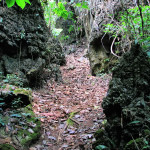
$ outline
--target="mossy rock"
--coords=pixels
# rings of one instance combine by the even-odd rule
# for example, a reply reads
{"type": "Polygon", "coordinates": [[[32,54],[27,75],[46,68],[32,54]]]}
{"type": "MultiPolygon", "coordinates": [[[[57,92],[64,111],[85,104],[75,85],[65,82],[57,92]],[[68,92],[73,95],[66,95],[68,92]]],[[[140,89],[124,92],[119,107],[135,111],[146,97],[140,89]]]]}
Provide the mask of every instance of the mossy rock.
{"type": "Polygon", "coordinates": [[[9,144],[0,144],[0,150],[16,150],[14,147],[9,144]]]}
{"type": "Polygon", "coordinates": [[[31,115],[27,116],[26,120],[28,124],[32,124],[33,126],[36,125],[31,131],[22,129],[23,130],[19,130],[18,135],[18,136],[20,140],[21,145],[24,147],[26,147],[32,144],[32,142],[36,141],[39,137],[40,135],[40,129],[41,123],[35,116],[32,110],[32,109],[31,105],[26,106],[28,107],[23,108],[23,112],[27,114],[27,115],[29,114],[31,115]],[[23,135],[26,135],[25,138],[21,138],[21,137],[25,136],[23,135]]]}
{"type": "Polygon", "coordinates": [[[32,103],[32,91],[29,89],[23,88],[19,88],[15,86],[7,84],[3,84],[3,86],[4,88],[0,91],[1,103],[4,103],[4,105],[0,106],[3,110],[7,109],[8,108],[16,109],[24,107],[32,103]]]}
{"type": "Polygon", "coordinates": [[[33,91],[22,88],[16,88],[13,92],[16,96],[19,95],[26,95],[29,99],[30,102],[32,102],[32,92],[33,91]]]}
{"type": "Polygon", "coordinates": [[[97,145],[103,145],[108,144],[106,145],[109,149],[130,150],[134,150],[138,148],[141,149],[150,149],[149,145],[150,141],[149,134],[150,136],[150,120],[149,122],[150,114],[150,108],[149,104],[150,98],[150,91],[149,93],[150,85],[150,64],[148,55],[142,49],[139,45],[133,45],[130,51],[124,54],[119,60],[119,62],[112,72],[112,80],[110,81],[109,88],[107,94],[102,103],[103,111],[105,115],[107,120],[107,124],[105,126],[104,135],[99,134],[97,141],[97,145]]]}
{"type": "Polygon", "coordinates": [[[98,138],[103,136],[104,134],[104,129],[99,129],[95,132],[94,136],[97,140],[98,138]]]}
{"type": "Polygon", "coordinates": [[[9,111],[5,117],[5,115],[1,115],[0,118],[3,122],[4,124],[4,126],[1,126],[0,131],[0,135],[2,135],[4,137],[11,137],[11,140],[13,144],[17,146],[20,150],[27,150],[30,145],[37,141],[40,136],[40,129],[41,123],[39,119],[37,118],[32,110],[32,108],[31,104],[23,108],[12,111],[9,111]],[[10,126],[11,128],[6,134],[5,127],[6,129],[5,125],[10,126]]]}

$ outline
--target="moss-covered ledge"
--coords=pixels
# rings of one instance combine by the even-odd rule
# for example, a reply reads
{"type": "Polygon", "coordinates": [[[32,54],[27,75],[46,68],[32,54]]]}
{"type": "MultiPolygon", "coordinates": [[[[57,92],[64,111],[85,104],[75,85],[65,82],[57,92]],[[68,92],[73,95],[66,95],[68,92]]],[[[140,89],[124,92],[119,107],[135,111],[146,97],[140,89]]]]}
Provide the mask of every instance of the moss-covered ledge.
{"type": "Polygon", "coordinates": [[[8,85],[3,87],[6,87],[2,89],[1,88],[0,97],[0,146],[0,150],[19,150],[28,150],[30,145],[37,141],[40,136],[40,128],[41,124],[40,120],[36,117],[32,109],[32,91],[29,89],[15,87],[15,86],[8,85]]]}
{"type": "MultiPolygon", "coordinates": [[[[40,127],[41,123],[38,118],[37,119],[32,109],[32,108],[31,104],[23,108],[16,110],[7,111],[7,115],[1,115],[1,120],[3,121],[4,125],[0,127],[0,133],[1,137],[0,138],[3,137],[3,141],[5,142],[6,137],[8,138],[9,136],[10,140],[11,141],[8,141],[14,145],[18,145],[16,147],[20,149],[26,150],[32,144],[40,137],[40,127]],[[6,132],[6,127],[8,128],[7,130],[6,132]]],[[[0,142],[0,146],[2,150],[10,146],[11,148],[11,144],[9,145],[6,140],[6,143],[2,143],[2,145],[0,142]]],[[[12,148],[13,150],[13,147],[12,148]]]]}

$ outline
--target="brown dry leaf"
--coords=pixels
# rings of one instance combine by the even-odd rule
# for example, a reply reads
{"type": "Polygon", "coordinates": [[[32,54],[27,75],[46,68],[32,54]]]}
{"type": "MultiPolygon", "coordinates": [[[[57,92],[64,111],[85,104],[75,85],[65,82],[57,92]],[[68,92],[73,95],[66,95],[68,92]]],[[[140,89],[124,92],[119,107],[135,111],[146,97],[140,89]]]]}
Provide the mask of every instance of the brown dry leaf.
{"type": "Polygon", "coordinates": [[[8,137],[4,139],[2,138],[0,138],[0,144],[12,143],[10,142],[12,142],[10,137],[8,137]]]}

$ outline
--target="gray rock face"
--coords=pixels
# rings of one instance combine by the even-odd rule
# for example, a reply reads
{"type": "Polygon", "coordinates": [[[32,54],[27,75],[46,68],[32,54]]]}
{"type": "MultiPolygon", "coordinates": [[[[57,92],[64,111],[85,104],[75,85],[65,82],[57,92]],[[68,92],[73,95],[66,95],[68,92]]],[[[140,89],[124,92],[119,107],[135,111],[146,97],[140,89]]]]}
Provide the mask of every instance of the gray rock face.
{"type": "MultiPolygon", "coordinates": [[[[43,10],[39,1],[37,0],[32,0],[30,5],[27,4],[23,10],[17,6],[13,6],[12,8],[8,8],[0,3],[0,71],[5,75],[15,73],[25,81],[24,83],[25,85],[36,86],[41,83],[43,71],[43,68],[46,67],[48,68],[50,64],[54,64],[61,65],[65,63],[65,57],[62,51],[62,49],[58,41],[53,38],[48,29],[44,20],[43,14],[43,10]]],[[[53,72],[54,74],[57,72],[53,72]]]]}
{"type": "Polygon", "coordinates": [[[92,43],[91,41],[89,45],[89,50],[88,55],[89,53],[89,58],[91,70],[92,75],[98,75],[98,73],[107,72],[111,69],[111,65],[113,62],[111,59],[114,57],[110,54],[110,48],[112,40],[111,41],[107,35],[102,41],[101,38],[101,37],[93,39],[92,43]],[[111,60],[111,63],[110,61],[111,60]]]}
{"type": "Polygon", "coordinates": [[[143,140],[144,137],[150,143],[150,122],[148,121],[150,117],[150,104],[149,106],[150,98],[150,64],[149,59],[146,53],[142,51],[140,47],[136,45],[127,53],[121,58],[119,63],[114,70],[112,79],[110,83],[108,92],[106,98],[103,99],[102,107],[104,112],[106,116],[107,122],[105,128],[102,133],[97,136],[98,144],[105,145],[111,149],[115,148],[126,150],[130,149],[131,150],[135,150],[136,148],[134,141],[136,141],[137,146],[141,149],[145,146],[143,140]]]}
{"type": "MultiPolygon", "coordinates": [[[[89,54],[89,58],[90,62],[91,70],[92,75],[96,75],[99,71],[103,71],[105,72],[109,71],[112,67],[109,67],[113,65],[115,61],[112,61],[113,54],[112,56],[111,51],[111,45],[113,40],[110,35],[105,33],[104,30],[105,27],[103,26],[109,23],[113,23],[114,20],[117,19],[117,13],[119,13],[121,6],[122,8],[120,1],[116,0],[103,1],[91,0],[90,3],[90,11],[85,10],[84,14],[83,12],[82,14],[84,22],[84,26],[86,34],[86,36],[88,40],[88,44],[89,50],[88,48],[89,54]],[[104,61],[106,59],[110,59],[111,61],[109,64],[104,61]]],[[[128,0],[125,0],[124,3],[127,3],[128,0]]],[[[113,47],[113,51],[115,49],[114,45],[113,47]]]]}

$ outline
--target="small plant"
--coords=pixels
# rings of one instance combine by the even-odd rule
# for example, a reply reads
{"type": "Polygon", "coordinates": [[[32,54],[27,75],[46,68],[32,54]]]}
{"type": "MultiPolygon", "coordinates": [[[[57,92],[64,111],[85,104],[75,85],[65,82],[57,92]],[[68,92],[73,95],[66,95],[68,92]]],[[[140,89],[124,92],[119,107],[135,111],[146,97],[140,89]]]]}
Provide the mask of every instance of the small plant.
{"type": "Polygon", "coordinates": [[[74,124],[74,122],[72,118],[74,117],[77,112],[72,112],[69,114],[69,118],[67,120],[67,125],[73,126],[74,124]]]}
{"type": "Polygon", "coordinates": [[[23,100],[22,102],[21,98],[17,97],[19,98],[15,98],[11,103],[11,107],[13,108],[17,108],[21,107],[22,103],[23,105],[23,100]]]}
{"type": "Polygon", "coordinates": [[[74,31],[74,25],[70,25],[68,30],[69,32],[69,33],[73,31],[74,31]]]}
{"type": "Polygon", "coordinates": [[[96,73],[96,76],[101,77],[105,76],[107,74],[103,72],[106,70],[102,69],[100,70],[96,73]]]}
{"type": "Polygon", "coordinates": [[[69,38],[68,34],[67,36],[62,35],[60,39],[61,40],[65,40],[69,39],[69,38]]]}

